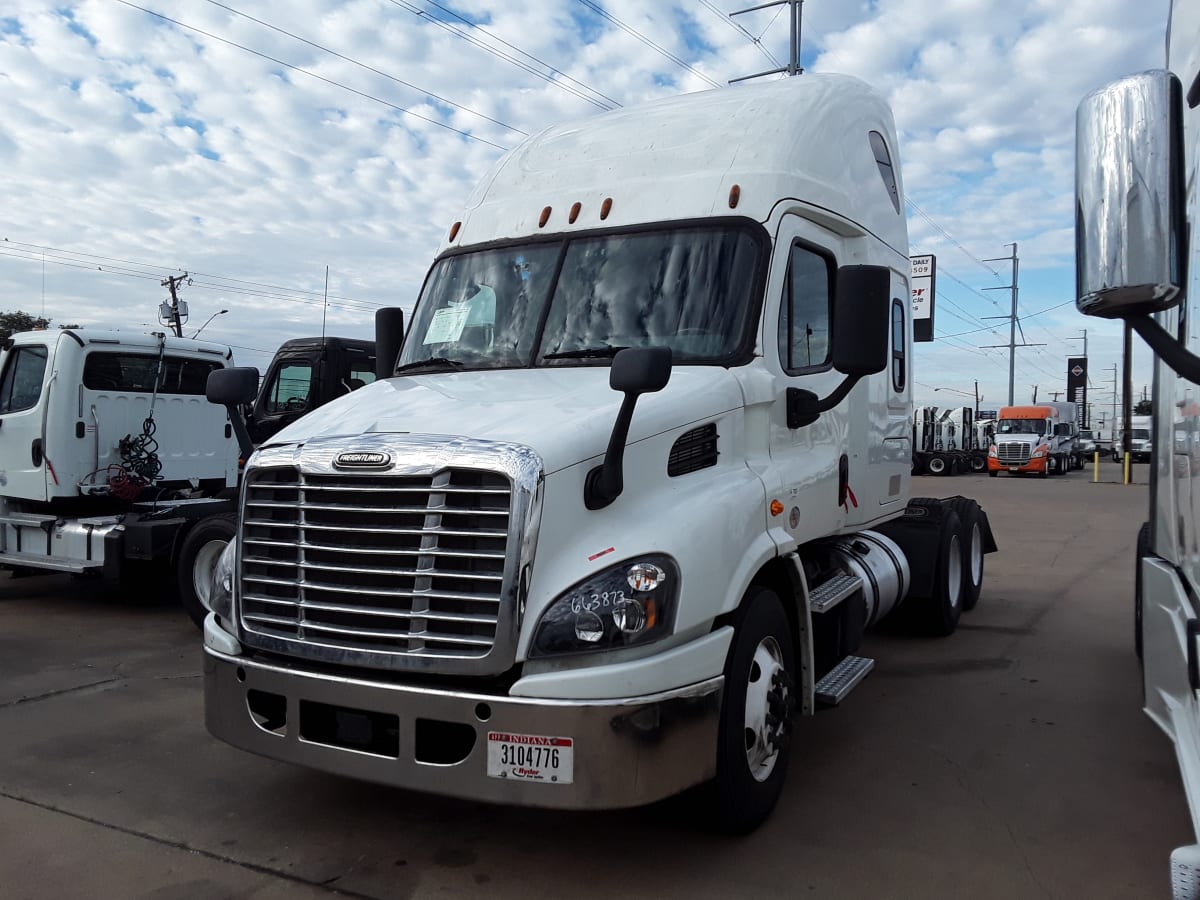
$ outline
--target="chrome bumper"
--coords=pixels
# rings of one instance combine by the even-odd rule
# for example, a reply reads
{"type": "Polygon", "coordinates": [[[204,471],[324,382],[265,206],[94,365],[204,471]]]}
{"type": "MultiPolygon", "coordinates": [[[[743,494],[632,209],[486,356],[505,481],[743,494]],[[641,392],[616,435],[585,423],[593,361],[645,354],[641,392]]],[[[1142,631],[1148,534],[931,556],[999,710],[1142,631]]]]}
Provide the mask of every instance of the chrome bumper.
{"type": "Polygon", "coordinates": [[[715,776],[717,735],[723,684],[722,675],[684,688],[641,697],[583,701],[542,700],[415,688],[302,671],[204,648],[206,726],[213,735],[237,747],[267,757],[343,775],[414,790],[504,804],[573,809],[620,808],[648,804],[715,776]],[[574,780],[570,785],[527,782],[487,776],[487,733],[491,731],[572,738],[574,742],[574,780]],[[261,724],[251,714],[251,691],[261,721],[264,705],[284,714],[261,724]],[[372,743],[368,732],[388,722],[388,740],[372,743]]]}

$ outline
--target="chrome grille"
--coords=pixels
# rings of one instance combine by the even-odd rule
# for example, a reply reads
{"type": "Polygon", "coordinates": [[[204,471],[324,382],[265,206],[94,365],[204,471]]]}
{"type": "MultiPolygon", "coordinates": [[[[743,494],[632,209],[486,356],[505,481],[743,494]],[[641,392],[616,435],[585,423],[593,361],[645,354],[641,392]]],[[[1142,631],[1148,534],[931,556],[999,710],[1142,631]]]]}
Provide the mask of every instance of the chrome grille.
{"type": "Polygon", "coordinates": [[[1030,458],[1030,445],[1023,442],[999,442],[997,446],[997,457],[999,462],[1003,464],[1026,464],[1030,458]]]}
{"type": "Polygon", "coordinates": [[[343,660],[348,650],[354,663],[382,668],[406,667],[421,659],[479,659],[490,654],[505,616],[514,614],[503,605],[513,489],[506,475],[473,469],[446,469],[434,475],[312,474],[290,465],[255,469],[248,475],[243,510],[239,600],[241,623],[249,644],[266,637],[273,649],[281,639],[290,653],[343,660]]]}

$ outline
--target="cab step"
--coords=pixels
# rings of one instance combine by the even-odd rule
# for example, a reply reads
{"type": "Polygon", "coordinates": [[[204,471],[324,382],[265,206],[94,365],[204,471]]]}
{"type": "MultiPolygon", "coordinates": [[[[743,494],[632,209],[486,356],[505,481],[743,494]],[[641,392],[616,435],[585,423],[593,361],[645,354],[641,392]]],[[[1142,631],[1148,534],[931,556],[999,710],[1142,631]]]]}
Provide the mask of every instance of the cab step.
{"type": "Polygon", "coordinates": [[[831,609],[848,597],[852,595],[862,587],[862,580],[858,575],[839,574],[823,582],[811,591],[809,599],[810,610],[815,613],[824,613],[831,609]]]}
{"type": "Polygon", "coordinates": [[[836,706],[859,684],[874,667],[875,661],[869,657],[847,656],[817,682],[814,690],[816,701],[823,706],[836,706]]]}

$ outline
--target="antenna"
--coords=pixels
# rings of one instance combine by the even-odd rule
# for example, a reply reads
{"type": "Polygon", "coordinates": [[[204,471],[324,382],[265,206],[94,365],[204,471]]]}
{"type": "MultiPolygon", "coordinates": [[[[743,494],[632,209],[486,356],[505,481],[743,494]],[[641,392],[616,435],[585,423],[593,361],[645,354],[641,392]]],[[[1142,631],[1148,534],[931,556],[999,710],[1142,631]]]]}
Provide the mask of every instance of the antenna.
{"type": "Polygon", "coordinates": [[[322,342],[322,348],[324,348],[324,344],[326,325],[329,272],[329,265],[325,266],[325,283],[323,301],[322,330],[321,334],[322,342]]]}

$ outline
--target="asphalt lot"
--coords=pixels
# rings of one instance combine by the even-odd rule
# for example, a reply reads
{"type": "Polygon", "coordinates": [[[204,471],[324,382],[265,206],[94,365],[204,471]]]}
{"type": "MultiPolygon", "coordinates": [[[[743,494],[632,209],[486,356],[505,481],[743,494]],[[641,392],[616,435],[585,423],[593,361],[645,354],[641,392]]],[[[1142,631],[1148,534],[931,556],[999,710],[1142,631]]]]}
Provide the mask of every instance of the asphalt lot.
{"type": "MultiPolygon", "coordinates": [[[[1146,487],[1090,483],[1091,469],[1048,480],[977,476],[917,479],[917,493],[974,496],[990,514],[1001,552],[988,557],[984,595],[955,636],[941,641],[877,633],[864,646],[878,668],[839,708],[801,722],[785,796],[771,821],[749,838],[730,840],[699,829],[688,797],[633,811],[585,814],[499,808],[381,788],[259,759],[216,742],[203,728],[199,638],[183,613],[52,576],[0,582],[0,898],[249,898],[477,896],[527,898],[572,896],[978,898],[1167,896],[1170,849],[1193,839],[1170,743],[1140,712],[1139,669],[1132,650],[1132,552],[1136,529],[1145,516],[1146,487]]],[[[1105,462],[1101,472],[1119,478],[1117,465],[1105,462]]]]}

